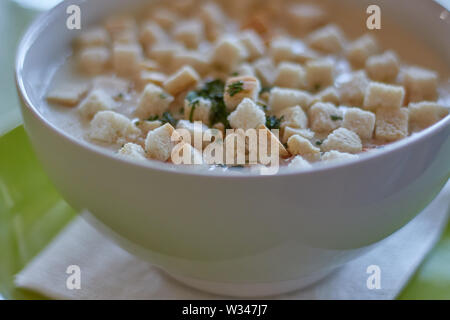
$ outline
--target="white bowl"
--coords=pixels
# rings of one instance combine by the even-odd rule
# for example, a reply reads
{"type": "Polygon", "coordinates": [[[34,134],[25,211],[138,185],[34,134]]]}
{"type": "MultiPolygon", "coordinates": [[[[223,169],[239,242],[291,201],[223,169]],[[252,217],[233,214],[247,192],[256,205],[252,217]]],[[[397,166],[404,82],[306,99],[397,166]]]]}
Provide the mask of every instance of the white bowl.
{"type": "MultiPolygon", "coordinates": [[[[248,296],[275,294],[300,288],[322,277],[337,267],[359,256],[413,219],[439,192],[450,176],[450,116],[418,134],[354,161],[313,168],[309,171],[296,173],[283,172],[275,176],[238,175],[234,176],[170,169],[165,164],[149,161],[144,165],[117,158],[110,153],[86,142],[74,139],[42,117],[42,108],[49,71],[70,52],[70,42],[76,32],[65,28],[67,3],[64,2],[37,19],[26,32],[17,52],[16,77],[25,126],[39,159],[59,192],[76,210],[89,209],[96,226],[108,234],[123,247],[165,270],[176,278],[196,287],[222,294],[248,296]]],[[[435,36],[449,34],[450,25],[438,19],[443,8],[433,2],[419,0],[395,1],[381,1],[384,12],[398,13],[403,24],[413,26],[417,33],[449,63],[450,43],[435,36]]],[[[69,1],[81,5],[83,25],[92,23],[120,8],[129,7],[144,1],[93,0],[89,1],[69,1]]]]}

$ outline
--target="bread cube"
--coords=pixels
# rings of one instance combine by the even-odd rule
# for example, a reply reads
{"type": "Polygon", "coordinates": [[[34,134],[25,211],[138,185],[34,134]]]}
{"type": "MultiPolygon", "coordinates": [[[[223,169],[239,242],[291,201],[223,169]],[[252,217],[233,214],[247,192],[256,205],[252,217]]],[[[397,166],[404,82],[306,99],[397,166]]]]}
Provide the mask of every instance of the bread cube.
{"type": "Polygon", "coordinates": [[[408,107],[409,115],[409,127],[411,132],[419,131],[424,129],[430,126],[444,118],[449,114],[449,108],[434,102],[430,102],[424,101],[425,102],[414,103],[410,103],[408,107]]]}
{"type": "Polygon", "coordinates": [[[347,153],[341,152],[335,150],[331,150],[331,151],[326,152],[322,155],[321,160],[324,162],[333,162],[337,161],[354,160],[359,158],[359,156],[354,154],[347,153]]]}
{"type": "Polygon", "coordinates": [[[200,6],[199,18],[203,21],[205,27],[205,31],[206,37],[209,41],[213,42],[217,40],[217,38],[220,33],[224,28],[225,22],[225,18],[221,8],[217,4],[213,2],[206,2],[200,6]]]}
{"type": "Polygon", "coordinates": [[[116,108],[116,103],[111,96],[107,94],[104,90],[98,89],[93,89],[87,96],[80,104],[78,108],[80,115],[85,119],[92,119],[97,112],[105,110],[110,110],[116,108]]]}
{"type": "Polygon", "coordinates": [[[134,114],[141,119],[146,119],[152,116],[160,116],[166,111],[167,111],[174,98],[168,94],[164,92],[162,88],[156,85],[149,83],[145,87],[139,98],[138,106],[134,114]]]}
{"type": "Polygon", "coordinates": [[[308,47],[300,40],[292,38],[286,37],[277,37],[271,41],[269,53],[272,58],[277,65],[281,62],[293,62],[304,63],[308,61],[313,59],[318,58],[317,53],[308,47]]]}
{"type": "Polygon", "coordinates": [[[291,136],[295,135],[298,135],[311,141],[314,139],[314,132],[308,129],[304,129],[294,128],[287,126],[282,129],[283,133],[281,141],[286,144],[288,140],[291,136]]]}
{"type": "Polygon", "coordinates": [[[180,22],[176,24],[173,31],[173,35],[176,40],[184,44],[185,47],[192,49],[196,49],[202,40],[204,36],[203,31],[203,25],[201,21],[193,19],[195,20],[189,20],[180,22]]]}
{"type": "Polygon", "coordinates": [[[369,57],[373,56],[375,54],[379,51],[379,47],[377,42],[375,38],[370,34],[366,34],[349,44],[346,50],[346,56],[353,68],[358,69],[364,68],[369,57]]]}
{"type": "Polygon", "coordinates": [[[308,109],[312,100],[311,96],[308,92],[300,90],[275,87],[270,91],[269,104],[273,112],[277,113],[286,108],[298,105],[299,106],[306,110],[308,109]]]}
{"type": "Polygon", "coordinates": [[[297,155],[289,162],[288,167],[298,169],[307,169],[312,167],[310,163],[302,157],[297,155]]]}
{"type": "Polygon", "coordinates": [[[54,88],[48,93],[46,98],[49,103],[53,103],[72,107],[73,106],[77,105],[86,93],[88,89],[88,86],[83,84],[69,84],[54,88]]]}
{"type": "Polygon", "coordinates": [[[254,70],[256,75],[260,80],[262,85],[267,87],[272,85],[274,81],[276,74],[276,69],[273,63],[273,61],[269,58],[260,58],[253,63],[254,70]]]}
{"type": "Polygon", "coordinates": [[[281,128],[288,126],[292,128],[306,129],[308,125],[308,119],[305,113],[301,107],[299,106],[293,106],[295,107],[291,107],[283,109],[278,113],[278,116],[282,118],[281,124],[281,128]]]}
{"type": "Polygon", "coordinates": [[[141,42],[144,47],[147,47],[152,45],[156,43],[164,41],[167,37],[167,36],[163,29],[157,24],[151,21],[146,21],[142,26],[140,30],[140,34],[139,37],[141,42]]]}
{"type": "Polygon", "coordinates": [[[136,23],[134,18],[130,15],[124,14],[119,14],[121,15],[117,15],[109,16],[105,21],[105,27],[108,32],[113,36],[121,32],[128,30],[132,30],[136,28],[136,23]]]}
{"type": "Polygon", "coordinates": [[[310,34],[307,39],[307,42],[311,48],[327,53],[335,54],[341,52],[344,46],[345,41],[344,36],[342,30],[338,26],[333,24],[330,24],[317,30],[310,34]]]}
{"type": "Polygon", "coordinates": [[[236,129],[240,128],[245,130],[250,129],[254,129],[260,125],[265,124],[266,120],[266,117],[264,112],[255,102],[248,98],[244,98],[234,111],[228,116],[228,120],[232,128],[236,129]]]}
{"type": "Polygon", "coordinates": [[[366,90],[369,84],[369,80],[366,75],[364,71],[358,71],[353,73],[348,77],[344,80],[340,82],[338,86],[338,90],[340,95],[340,102],[346,105],[362,107],[364,100],[366,90]]]}
{"type": "Polygon", "coordinates": [[[200,75],[204,75],[210,70],[209,57],[205,57],[205,55],[197,51],[181,50],[173,55],[171,66],[176,69],[178,69],[186,65],[190,66],[197,71],[200,75]]]}
{"type": "Polygon", "coordinates": [[[82,71],[89,75],[94,75],[99,74],[105,71],[109,63],[110,59],[110,54],[109,50],[105,47],[87,47],[79,52],[78,59],[79,64],[82,71]]]}
{"type": "Polygon", "coordinates": [[[309,121],[311,129],[316,132],[323,132],[325,133],[330,132],[341,126],[343,118],[343,114],[342,110],[330,103],[317,102],[309,109],[308,114],[309,121]]]}
{"type": "Polygon", "coordinates": [[[184,66],[172,75],[164,82],[164,86],[165,90],[174,96],[183,91],[187,89],[196,85],[200,81],[200,77],[196,71],[192,67],[188,66],[184,66]]]}
{"type": "MultiPolygon", "coordinates": [[[[177,131],[180,132],[180,129],[186,130],[189,134],[190,138],[187,142],[190,142],[190,144],[201,151],[203,147],[207,145],[207,141],[203,141],[203,134],[208,130],[209,130],[208,126],[200,122],[192,122],[188,120],[179,120],[176,127],[177,131]],[[196,146],[197,139],[199,143],[198,142],[196,146]]],[[[180,133],[180,135],[184,137],[184,135],[180,133]]]]}
{"type": "Polygon", "coordinates": [[[395,82],[395,81],[400,70],[400,67],[397,55],[392,51],[387,51],[380,55],[375,55],[368,58],[366,64],[365,68],[368,75],[374,81],[390,83],[395,82]]]}
{"type": "Polygon", "coordinates": [[[342,124],[342,127],[352,131],[356,133],[363,140],[371,139],[372,137],[375,125],[375,114],[369,111],[365,111],[358,108],[350,108],[346,110],[342,124]]]}
{"type": "Polygon", "coordinates": [[[326,23],[327,17],[326,11],[319,6],[315,4],[305,3],[297,3],[290,6],[286,12],[289,25],[295,30],[308,31],[312,30],[326,23]]]}
{"type": "Polygon", "coordinates": [[[277,72],[274,83],[277,86],[281,87],[298,89],[306,87],[306,73],[304,69],[301,65],[293,63],[287,62],[283,62],[279,64],[277,72]]]}
{"type": "Polygon", "coordinates": [[[334,87],[330,86],[331,87],[328,87],[316,94],[313,98],[312,104],[316,103],[317,102],[327,102],[332,103],[335,105],[339,105],[340,103],[340,94],[338,90],[334,87]]]}
{"type": "Polygon", "coordinates": [[[408,108],[400,108],[396,109],[390,108],[378,108],[376,111],[376,122],[375,137],[380,140],[391,142],[405,138],[408,134],[408,108]]]}
{"type": "Polygon", "coordinates": [[[142,55],[141,46],[134,44],[115,44],[113,47],[113,64],[114,70],[118,76],[123,77],[133,77],[137,75],[140,69],[140,64],[142,60],[142,55]]]}
{"type": "Polygon", "coordinates": [[[404,76],[404,85],[406,90],[407,96],[407,101],[409,102],[432,101],[436,101],[438,94],[437,90],[438,82],[438,74],[433,71],[421,68],[415,67],[410,67],[405,71],[404,76]]]}
{"type": "Polygon", "coordinates": [[[226,35],[219,39],[216,43],[214,47],[211,59],[212,64],[221,69],[225,71],[231,71],[244,60],[247,58],[247,53],[246,49],[242,43],[235,37],[230,35],[226,35]]]}
{"type": "Polygon", "coordinates": [[[311,60],[306,63],[306,79],[309,89],[313,91],[318,91],[329,86],[333,84],[334,80],[334,64],[331,60],[327,59],[319,59],[317,60],[311,60]]]}
{"type": "Polygon", "coordinates": [[[234,110],[240,103],[244,98],[249,98],[256,102],[258,98],[261,87],[258,79],[254,77],[248,76],[240,76],[234,77],[228,79],[225,86],[224,99],[228,112],[234,110]]]}
{"type": "Polygon", "coordinates": [[[160,86],[162,86],[165,81],[167,80],[167,76],[163,73],[154,71],[147,71],[145,70],[140,72],[139,83],[141,86],[145,86],[147,84],[151,83],[160,86]]]}
{"type": "Polygon", "coordinates": [[[135,123],[135,125],[140,129],[143,136],[146,137],[149,131],[151,131],[163,125],[162,121],[158,120],[151,120],[153,121],[146,120],[142,120],[135,123]]]}
{"type": "Polygon", "coordinates": [[[139,137],[141,133],[139,129],[134,125],[130,119],[123,115],[110,110],[106,110],[96,113],[90,124],[90,129],[88,133],[89,138],[96,141],[113,144],[122,144],[127,142],[134,141],[139,137]]]}
{"type": "Polygon", "coordinates": [[[265,45],[263,41],[259,35],[253,30],[251,30],[253,29],[243,30],[239,37],[242,44],[243,44],[247,51],[249,60],[254,60],[261,57],[265,52],[265,45]]]}
{"type": "Polygon", "coordinates": [[[75,41],[76,45],[80,48],[90,47],[92,46],[96,47],[101,46],[106,46],[109,44],[110,40],[109,34],[108,34],[107,30],[101,27],[97,27],[88,30],[81,33],[81,35],[77,37],[75,41]]]}
{"type": "Polygon", "coordinates": [[[318,161],[320,158],[320,149],[316,147],[307,139],[299,135],[293,135],[288,139],[287,143],[288,147],[288,151],[293,155],[300,155],[305,159],[311,162],[318,161]]]}
{"type": "Polygon", "coordinates": [[[240,65],[235,69],[235,74],[239,76],[247,76],[256,77],[256,74],[254,69],[253,66],[248,63],[244,63],[240,65]]]}
{"type": "Polygon", "coordinates": [[[140,64],[140,69],[143,71],[157,71],[159,68],[158,64],[156,61],[149,59],[143,59],[140,64]]]}
{"type": "Polygon", "coordinates": [[[167,123],[162,126],[155,129],[149,132],[146,138],[145,143],[145,149],[147,154],[150,158],[162,161],[167,161],[171,156],[172,150],[176,144],[180,142],[181,137],[180,136],[173,127],[173,126],[167,123]]]}
{"type": "Polygon", "coordinates": [[[360,137],[356,133],[345,128],[338,128],[331,133],[322,143],[321,148],[323,151],[327,151],[336,150],[341,152],[350,153],[354,154],[362,151],[362,143],[360,137]]]}
{"type": "MultiPolygon", "coordinates": [[[[256,128],[257,130],[258,138],[258,152],[263,152],[267,150],[267,154],[265,155],[269,156],[272,155],[272,146],[274,146],[278,149],[278,153],[279,157],[284,158],[290,157],[289,153],[280,141],[278,136],[276,135],[264,125],[262,124],[256,128]],[[260,151],[259,150],[264,147],[260,144],[261,141],[265,141],[267,143],[265,149],[264,149],[260,151]],[[268,140],[263,140],[263,138],[259,139],[265,136],[266,136],[268,140]]],[[[261,158],[260,161],[261,163],[261,158]]]]}
{"type": "Polygon", "coordinates": [[[178,165],[200,165],[204,163],[203,161],[202,152],[189,144],[184,142],[180,142],[173,147],[171,154],[171,162],[178,165]]]}
{"type": "Polygon", "coordinates": [[[154,59],[157,63],[165,67],[167,67],[171,65],[174,55],[184,50],[183,45],[176,43],[167,43],[163,42],[161,43],[157,43],[147,48],[147,54],[150,58],[154,59]]]}
{"type": "Polygon", "coordinates": [[[164,29],[167,30],[171,29],[175,25],[179,18],[178,17],[174,12],[165,8],[161,7],[154,10],[153,11],[152,20],[154,21],[164,29]]]}
{"type": "Polygon", "coordinates": [[[381,83],[375,82],[371,82],[366,90],[363,107],[368,110],[373,110],[382,107],[397,109],[401,107],[403,104],[405,93],[404,87],[399,86],[389,85],[381,83]]]}
{"type": "Polygon", "coordinates": [[[140,145],[133,143],[126,143],[123,147],[119,149],[118,154],[119,156],[130,159],[142,160],[146,160],[146,155],[144,150],[140,145]]]}
{"type": "Polygon", "coordinates": [[[201,121],[203,124],[208,125],[210,124],[211,114],[211,107],[212,105],[211,100],[200,97],[191,102],[186,99],[184,103],[184,118],[190,121],[201,121]]]}

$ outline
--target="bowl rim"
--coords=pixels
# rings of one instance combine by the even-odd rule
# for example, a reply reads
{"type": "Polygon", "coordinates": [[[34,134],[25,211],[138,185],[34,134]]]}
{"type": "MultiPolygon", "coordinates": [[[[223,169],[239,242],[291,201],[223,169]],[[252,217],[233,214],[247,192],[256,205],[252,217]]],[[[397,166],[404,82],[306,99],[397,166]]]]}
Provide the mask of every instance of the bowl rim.
{"type": "MultiPolygon", "coordinates": [[[[175,168],[170,164],[151,159],[147,161],[139,161],[116,156],[109,150],[83,140],[72,136],[46,119],[38,110],[26,91],[23,79],[23,70],[30,46],[41,34],[48,21],[53,21],[50,18],[60,12],[67,5],[67,1],[63,1],[51,9],[37,16],[33,22],[29,25],[22,37],[17,48],[14,70],[16,87],[22,103],[31,113],[34,118],[42,125],[64,140],[99,156],[103,156],[111,160],[119,162],[125,165],[140,167],[147,170],[151,169],[163,172],[181,175],[202,177],[236,179],[237,178],[246,178],[257,179],[280,176],[291,176],[315,174],[315,173],[347,168],[356,164],[363,164],[384,157],[393,152],[400,152],[410,146],[426,139],[435,134],[446,127],[450,127],[450,114],[431,126],[419,132],[409,136],[404,139],[390,143],[375,151],[358,154],[358,159],[350,159],[343,161],[329,162],[325,164],[317,163],[306,169],[283,168],[283,165],[279,166],[278,172],[273,175],[263,175],[252,172],[246,170],[237,174],[215,170],[211,171],[203,168],[198,170],[184,166],[179,166],[175,168]]],[[[77,4],[86,3],[86,0],[72,0],[70,4],[77,4]]],[[[432,3],[442,9],[446,9],[439,3],[432,1],[432,3]]]]}

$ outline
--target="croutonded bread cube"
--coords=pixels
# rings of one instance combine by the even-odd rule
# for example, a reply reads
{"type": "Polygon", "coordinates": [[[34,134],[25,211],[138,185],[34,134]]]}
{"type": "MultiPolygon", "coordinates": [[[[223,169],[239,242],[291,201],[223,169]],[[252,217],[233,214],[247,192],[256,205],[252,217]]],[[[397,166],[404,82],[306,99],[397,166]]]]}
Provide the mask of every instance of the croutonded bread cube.
{"type": "Polygon", "coordinates": [[[345,39],[341,29],[336,25],[330,24],[315,31],[308,36],[307,42],[311,48],[327,53],[337,53],[341,52],[344,46],[345,39]]]}
{"type": "Polygon", "coordinates": [[[176,40],[184,44],[188,48],[193,49],[197,48],[199,44],[202,40],[204,36],[203,33],[203,25],[201,21],[193,19],[195,20],[189,20],[178,23],[175,27],[173,31],[173,35],[176,40]]]}
{"type": "Polygon", "coordinates": [[[166,161],[170,158],[172,150],[176,144],[180,142],[180,136],[170,124],[167,123],[162,126],[155,129],[149,132],[146,138],[145,143],[145,149],[149,157],[162,161],[166,161]]]}
{"type": "Polygon", "coordinates": [[[96,27],[91,29],[90,29],[81,33],[81,35],[76,38],[76,45],[81,48],[83,48],[93,46],[105,46],[109,45],[110,37],[108,33],[105,28],[100,27],[96,27]]]}
{"type": "Polygon", "coordinates": [[[449,108],[443,106],[434,102],[430,102],[425,101],[417,103],[410,103],[408,107],[409,115],[409,127],[412,132],[418,131],[426,128],[441,120],[449,114],[449,108]]]}
{"type": "Polygon", "coordinates": [[[209,58],[200,52],[191,50],[180,50],[174,54],[172,60],[171,65],[173,68],[178,69],[186,65],[191,66],[195,70],[201,75],[203,75],[210,71],[209,58]]]}
{"type": "Polygon", "coordinates": [[[146,137],[149,131],[151,131],[163,125],[162,121],[158,120],[150,120],[152,121],[147,120],[143,120],[135,123],[136,126],[141,130],[142,134],[142,136],[146,137]]]}
{"type": "Polygon", "coordinates": [[[372,110],[376,109],[380,107],[391,108],[396,109],[400,108],[403,104],[405,93],[404,87],[399,86],[389,85],[381,83],[375,82],[371,82],[368,87],[367,87],[363,105],[365,109],[372,110]]]}
{"type": "Polygon", "coordinates": [[[390,108],[378,108],[376,111],[376,122],[375,137],[380,140],[389,141],[395,141],[404,138],[408,135],[408,108],[400,108],[396,109],[390,108]]]}
{"type": "Polygon", "coordinates": [[[320,159],[320,149],[316,147],[307,139],[299,135],[293,135],[288,139],[287,143],[288,147],[288,151],[293,155],[300,155],[305,159],[311,162],[316,161],[320,159]]]}
{"type": "Polygon", "coordinates": [[[359,69],[364,68],[365,65],[368,58],[377,53],[379,49],[378,44],[376,40],[373,36],[369,34],[365,34],[348,45],[348,47],[346,50],[346,56],[349,61],[354,68],[359,69]]]}
{"type": "Polygon", "coordinates": [[[274,113],[277,113],[286,108],[298,105],[299,106],[306,110],[308,109],[312,100],[311,96],[308,92],[300,90],[275,87],[271,89],[269,99],[269,104],[274,113]]]}
{"type": "Polygon", "coordinates": [[[90,124],[89,138],[98,141],[106,143],[115,143],[120,144],[136,140],[139,136],[141,132],[132,122],[132,121],[125,116],[110,110],[106,111],[101,111],[96,113],[90,124]]]}
{"type": "Polygon", "coordinates": [[[319,6],[315,4],[305,3],[295,3],[289,7],[287,11],[287,15],[288,21],[291,27],[296,30],[309,31],[318,27],[322,25],[326,22],[327,16],[326,11],[319,6]]]}
{"type": "MultiPolygon", "coordinates": [[[[262,135],[267,137],[267,154],[270,155],[272,154],[272,148],[271,150],[272,145],[277,147],[278,151],[279,157],[284,158],[285,158],[289,157],[289,153],[280,141],[278,137],[270,130],[264,125],[262,124],[255,129],[257,129],[257,133],[258,135],[262,135]]],[[[258,145],[258,148],[261,148],[261,145],[258,145]]]]}
{"type": "Polygon", "coordinates": [[[170,65],[176,53],[178,53],[184,49],[182,45],[178,43],[170,43],[162,42],[160,43],[156,43],[148,47],[146,51],[148,56],[153,59],[159,64],[166,67],[170,65]]]}
{"type": "Polygon", "coordinates": [[[361,140],[357,134],[345,128],[338,128],[331,133],[323,142],[321,146],[322,150],[325,151],[337,150],[337,151],[349,153],[357,153],[362,151],[362,144],[361,140]]]}
{"type": "Polygon", "coordinates": [[[404,76],[404,85],[406,89],[408,102],[433,101],[437,100],[438,92],[437,94],[438,77],[437,73],[433,71],[421,68],[415,67],[410,67],[405,71],[404,76]]]}
{"type": "Polygon", "coordinates": [[[318,91],[329,86],[333,84],[334,80],[334,63],[329,59],[320,59],[316,60],[311,60],[306,63],[306,79],[309,89],[314,91],[318,91]]]}
{"type": "Polygon", "coordinates": [[[212,105],[211,100],[200,97],[201,98],[197,98],[192,102],[186,99],[184,103],[184,117],[190,121],[201,121],[203,124],[208,125],[210,124],[211,110],[212,105]]]}
{"type": "Polygon", "coordinates": [[[97,89],[92,90],[80,104],[78,110],[81,116],[86,119],[91,119],[96,113],[100,111],[113,109],[116,107],[116,103],[111,96],[107,94],[104,90],[97,89]]]}
{"type": "Polygon", "coordinates": [[[347,160],[358,159],[358,156],[354,154],[347,153],[341,152],[335,150],[331,150],[331,151],[326,152],[322,155],[321,160],[324,161],[328,162],[333,161],[343,161],[347,160]]]}
{"type": "Polygon", "coordinates": [[[166,111],[167,111],[174,98],[168,94],[160,87],[156,85],[150,83],[145,86],[143,91],[140,96],[138,106],[136,110],[136,116],[142,119],[146,119],[152,116],[160,116],[166,111]]]}
{"type": "Polygon", "coordinates": [[[184,66],[171,76],[164,82],[164,87],[166,91],[175,96],[179,93],[191,87],[196,85],[200,80],[200,78],[198,74],[192,67],[188,66],[184,66]]]}
{"type": "Polygon", "coordinates": [[[376,55],[372,56],[367,60],[366,65],[366,70],[368,75],[372,80],[381,82],[385,82],[390,83],[395,81],[399,72],[400,67],[397,55],[392,51],[387,51],[380,55],[376,55]]]}
{"type": "Polygon", "coordinates": [[[288,140],[291,136],[295,135],[299,135],[311,141],[314,139],[314,132],[309,129],[305,129],[293,128],[286,126],[283,130],[282,129],[283,133],[281,141],[286,144],[288,140]]]}
{"type": "Polygon", "coordinates": [[[272,59],[268,58],[260,58],[253,63],[253,66],[255,73],[260,80],[262,85],[265,86],[271,86],[273,83],[275,79],[276,73],[276,69],[272,59]]]}
{"type": "Polygon", "coordinates": [[[363,104],[366,91],[369,84],[369,80],[366,75],[364,71],[358,71],[353,73],[346,79],[339,83],[338,88],[340,95],[340,99],[343,104],[352,106],[356,106],[361,107],[363,104]]]}
{"type": "Polygon", "coordinates": [[[240,35],[240,40],[246,49],[248,54],[248,59],[250,60],[254,60],[264,55],[265,51],[265,46],[263,41],[259,35],[254,31],[254,30],[250,29],[248,30],[244,30],[240,35]]]}
{"type": "Polygon", "coordinates": [[[244,98],[249,98],[256,102],[258,98],[261,87],[258,79],[254,77],[250,76],[239,76],[237,77],[233,77],[228,79],[225,86],[224,97],[224,101],[228,110],[231,111],[235,109],[244,98]]]}
{"type": "Polygon", "coordinates": [[[119,148],[118,154],[123,157],[133,159],[141,160],[145,160],[146,156],[145,152],[141,146],[137,144],[133,143],[126,143],[120,150],[119,148]]]}
{"type": "Polygon", "coordinates": [[[64,85],[54,88],[48,93],[46,98],[48,102],[53,103],[59,104],[67,106],[73,106],[77,105],[82,98],[86,93],[88,89],[88,86],[84,84],[72,84],[68,85],[64,85]]]}
{"type": "Polygon", "coordinates": [[[94,75],[99,74],[105,71],[109,63],[110,59],[110,54],[109,50],[105,47],[88,47],[80,51],[78,58],[81,70],[85,73],[89,75],[94,75]]]}
{"type": "Polygon", "coordinates": [[[226,71],[231,71],[245,59],[247,58],[247,53],[246,49],[242,43],[235,37],[229,35],[223,37],[219,39],[215,45],[212,55],[211,62],[216,66],[226,71]]]}
{"type": "Polygon", "coordinates": [[[304,69],[301,65],[295,63],[287,62],[283,62],[279,64],[276,76],[274,83],[277,86],[281,87],[298,89],[306,87],[306,73],[304,69]]]}
{"type": "MultiPolygon", "coordinates": [[[[204,133],[209,130],[208,126],[202,123],[196,122],[192,122],[188,120],[179,120],[176,126],[177,131],[180,132],[179,128],[180,129],[184,129],[188,132],[190,136],[190,140],[186,141],[187,142],[189,141],[192,146],[201,150],[201,148],[206,146],[208,143],[202,139],[204,133]],[[196,137],[198,139],[200,143],[197,145],[195,145],[195,141],[196,137]]],[[[183,136],[183,140],[185,141],[184,136],[181,134],[179,134],[183,136]]]]}
{"type": "Polygon", "coordinates": [[[295,106],[293,107],[285,108],[278,113],[278,116],[282,119],[281,124],[281,128],[288,126],[292,128],[306,129],[308,124],[308,119],[305,113],[301,107],[299,106],[295,106]]]}
{"type": "Polygon", "coordinates": [[[232,128],[236,129],[241,128],[245,130],[249,129],[253,129],[266,122],[266,117],[264,112],[255,102],[248,98],[244,98],[244,99],[232,113],[228,116],[228,120],[232,128]]]}
{"type": "Polygon", "coordinates": [[[327,102],[335,104],[335,105],[339,105],[340,101],[340,94],[338,90],[334,87],[330,86],[331,87],[328,87],[316,94],[313,98],[312,104],[316,103],[317,102],[327,102]]]}
{"type": "Polygon", "coordinates": [[[146,21],[142,26],[140,30],[140,40],[144,47],[147,47],[159,42],[165,40],[167,36],[166,35],[163,29],[157,24],[151,21],[146,21]]]}
{"type": "Polygon", "coordinates": [[[371,112],[362,110],[358,108],[350,108],[346,110],[342,124],[342,127],[352,131],[356,133],[360,138],[364,140],[371,139],[372,137],[375,125],[375,114],[371,112]]]}
{"type": "Polygon", "coordinates": [[[140,46],[136,44],[115,44],[113,47],[113,64],[114,70],[118,76],[123,77],[132,77],[139,73],[140,68],[140,64],[142,60],[142,51],[140,46]]]}
{"type": "Polygon", "coordinates": [[[311,167],[311,164],[301,156],[297,155],[289,162],[288,167],[290,167],[298,169],[306,169],[311,167]]]}
{"type": "Polygon", "coordinates": [[[316,132],[330,132],[341,126],[343,118],[343,114],[342,110],[330,103],[326,103],[318,102],[311,107],[308,112],[308,116],[311,129],[316,132]]]}

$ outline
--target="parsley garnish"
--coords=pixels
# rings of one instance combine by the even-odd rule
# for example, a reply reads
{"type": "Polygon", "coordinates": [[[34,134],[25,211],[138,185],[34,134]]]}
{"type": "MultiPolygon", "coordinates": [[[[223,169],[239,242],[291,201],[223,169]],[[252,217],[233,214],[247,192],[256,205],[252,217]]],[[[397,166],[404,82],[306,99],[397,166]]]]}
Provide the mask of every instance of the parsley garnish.
{"type": "MultiPolygon", "coordinates": [[[[191,104],[191,108],[189,116],[189,121],[192,122],[193,122],[193,117],[195,109],[197,104],[195,103],[193,104],[191,104]]],[[[198,99],[196,102],[198,103],[198,99]]]]}
{"type": "Polygon", "coordinates": [[[235,72],[231,73],[231,76],[237,76],[240,74],[238,72],[235,72]]]}
{"type": "Polygon", "coordinates": [[[175,127],[178,121],[178,120],[173,117],[171,113],[166,111],[166,112],[163,113],[161,118],[157,117],[159,116],[157,115],[152,116],[147,119],[149,121],[154,121],[158,120],[162,122],[163,124],[168,123],[175,127]]]}
{"type": "Polygon", "coordinates": [[[240,92],[243,90],[244,90],[243,87],[244,83],[241,81],[236,81],[238,82],[231,83],[227,88],[227,92],[231,97],[240,92]]]}
{"type": "Polygon", "coordinates": [[[267,92],[268,93],[271,91],[272,87],[263,87],[260,91],[259,93],[260,95],[267,92]]]}
{"type": "Polygon", "coordinates": [[[321,85],[320,84],[316,84],[314,87],[315,92],[316,91],[319,91],[321,87],[321,85]]]}
{"type": "Polygon", "coordinates": [[[344,119],[340,116],[335,115],[331,115],[330,117],[332,121],[335,121],[342,120],[344,119]]]}
{"type": "Polygon", "coordinates": [[[318,146],[319,146],[323,144],[323,140],[319,140],[314,143],[318,146]]]}
{"type": "Polygon", "coordinates": [[[164,93],[162,93],[158,96],[162,99],[166,99],[167,97],[168,96],[164,93]]]}
{"type": "Polygon", "coordinates": [[[281,122],[283,121],[284,117],[282,116],[279,118],[278,118],[275,116],[267,116],[266,119],[266,126],[269,130],[274,129],[280,129],[281,122]]]}

